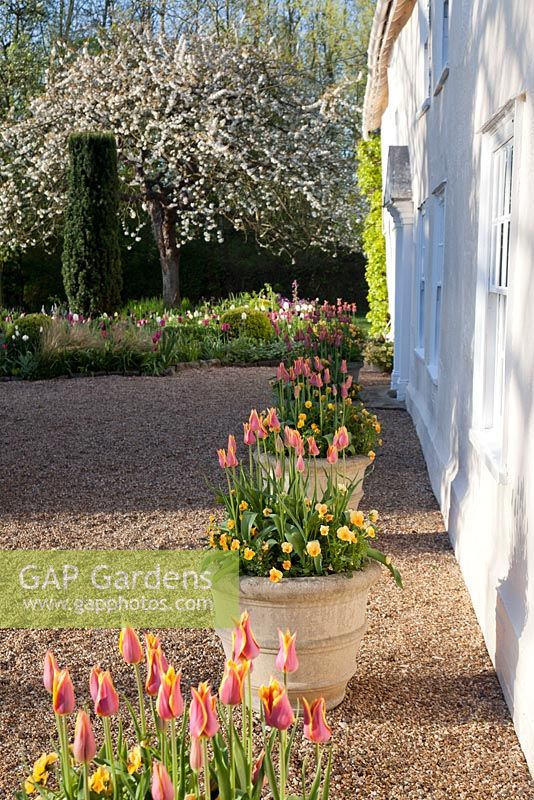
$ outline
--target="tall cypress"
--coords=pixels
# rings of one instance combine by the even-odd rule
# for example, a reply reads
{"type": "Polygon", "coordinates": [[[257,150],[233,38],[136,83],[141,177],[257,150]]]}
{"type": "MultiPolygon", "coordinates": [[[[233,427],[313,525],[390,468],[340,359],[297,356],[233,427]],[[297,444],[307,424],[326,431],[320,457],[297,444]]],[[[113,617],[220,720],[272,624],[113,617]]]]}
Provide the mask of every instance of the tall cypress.
{"type": "Polygon", "coordinates": [[[62,261],[62,271],[65,290],[71,310],[85,315],[112,311],[119,306],[122,281],[119,240],[119,184],[117,168],[117,154],[114,136],[110,133],[76,132],[69,137],[69,157],[68,188],[62,261]]]}

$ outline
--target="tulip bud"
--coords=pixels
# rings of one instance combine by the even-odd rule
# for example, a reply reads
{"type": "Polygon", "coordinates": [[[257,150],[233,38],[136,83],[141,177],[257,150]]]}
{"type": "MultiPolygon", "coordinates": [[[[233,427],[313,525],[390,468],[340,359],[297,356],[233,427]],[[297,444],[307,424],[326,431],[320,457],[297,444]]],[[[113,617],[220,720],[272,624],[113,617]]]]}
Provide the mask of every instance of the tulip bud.
{"type": "Polygon", "coordinates": [[[298,472],[303,473],[305,470],[305,463],[302,455],[300,454],[299,453],[296,463],[296,468],[298,472]]]}
{"type": "Polygon", "coordinates": [[[160,762],[154,760],[153,762],[151,786],[151,794],[152,800],[174,800],[174,788],[170,777],[164,765],[160,762]]]}
{"type": "Polygon", "coordinates": [[[98,678],[98,691],[94,702],[95,708],[95,712],[98,716],[107,717],[114,715],[118,712],[119,706],[119,699],[116,691],[109,671],[100,671],[98,678]]]}
{"type": "Polygon", "coordinates": [[[278,634],[280,646],[275,662],[276,669],[281,672],[288,673],[292,673],[298,670],[299,664],[297,656],[295,643],[296,639],[296,632],[291,636],[289,629],[284,633],[278,628],[278,634]]]}
{"type": "Polygon", "coordinates": [[[43,683],[46,690],[51,694],[53,690],[53,682],[55,673],[59,671],[58,664],[52,651],[48,650],[44,657],[43,679],[43,683]]]}
{"type": "Polygon", "coordinates": [[[237,662],[244,659],[252,662],[260,653],[260,648],[255,638],[250,625],[250,618],[248,612],[244,611],[241,616],[239,624],[234,630],[232,634],[233,645],[232,654],[232,659],[237,662]]]}
{"type": "Polygon", "coordinates": [[[57,671],[54,675],[53,681],[52,698],[54,712],[58,715],[67,715],[73,712],[75,707],[75,700],[73,686],[69,673],[67,669],[63,669],[57,671]]]}
{"type": "Polygon", "coordinates": [[[81,764],[91,762],[96,753],[96,745],[94,736],[89,717],[84,710],[79,710],[77,715],[75,727],[75,733],[73,745],[73,754],[76,761],[81,764]]]}
{"type": "Polygon", "coordinates": [[[136,632],[130,627],[126,627],[121,630],[119,640],[119,650],[125,662],[132,665],[142,663],[144,656],[141,644],[136,632]]]}
{"type": "Polygon", "coordinates": [[[180,687],[181,672],[175,673],[174,668],[170,666],[166,673],[162,675],[157,697],[156,708],[158,715],[164,721],[175,719],[183,713],[184,705],[180,687]]]}
{"type": "Polygon", "coordinates": [[[334,464],[338,462],[338,450],[333,444],[328,447],[326,459],[329,464],[334,464]]]}
{"type": "Polygon", "coordinates": [[[151,634],[146,634],[145,638],[147,651],[147,675],[145,687],[147,693],[151,696],[156,696],[158,692],[161,681],[161,676],[168,671],[168,664],[163,653],[159,637],[151,634]]]}

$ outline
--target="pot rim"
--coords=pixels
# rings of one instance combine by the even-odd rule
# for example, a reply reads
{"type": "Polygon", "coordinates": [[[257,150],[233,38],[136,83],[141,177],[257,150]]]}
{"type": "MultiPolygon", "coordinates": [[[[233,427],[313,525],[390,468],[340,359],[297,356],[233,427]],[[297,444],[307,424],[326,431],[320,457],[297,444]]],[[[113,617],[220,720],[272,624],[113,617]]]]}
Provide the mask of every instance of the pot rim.
{"type": "MultiPolygon", "coordinates": [[[[343,460],[341,459],[334,465],[329,464],[326,457],[311,457],[305,454],[304,458],[305,462],[312,464],[314,463],[318,466],[328,465],[328,469],[332,466],[339,468],[341,468],[343,464],[343,460]]],[[[365,462],[367,466],[373,462],[367,455],[363,454],[347,455],[345,459],[347,463],[365,462]]],[[[263,460],[266,456],[268,460],[272,461],[276,460],[276,456],[272,453],[260,453],[259,460],[263,460]]],[[[257,453],[254,453],[254,458],[258,458],[257,453]]]]}

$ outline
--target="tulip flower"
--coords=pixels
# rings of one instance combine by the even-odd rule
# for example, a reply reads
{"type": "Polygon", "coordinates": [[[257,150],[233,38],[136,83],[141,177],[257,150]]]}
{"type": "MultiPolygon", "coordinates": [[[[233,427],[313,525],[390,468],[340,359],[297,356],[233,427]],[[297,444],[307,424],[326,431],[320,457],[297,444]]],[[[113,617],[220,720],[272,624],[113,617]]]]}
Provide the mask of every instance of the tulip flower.
{"type": "Polygon", "coordinates": [[[162,674],[156,702],[156,709],[160,719],[167,721],[175,719],[183,713],[184,707],[184,703],[180,686],[181,672],[175,673],[174,667],[169,667],[166,673],[162,674]]]}
{"type": "Polygon", "coordinates": [[[348,397],[348,389],[345,384],[344,382],[341,386],[341,390],[340,391],[342,399],[347,399],[348,397]]]}
{"type": "Polygon", "coordinates": [[[251,429],[249,423],[243,423],[244,437],[243,435],[244,444],[248,446],[254,445],[256,440],[255,434],[251,429]]]}
{"type": "Polygon", "coordinates": [[[349,442],[349,435],[346,426],[341,426],[334,435],[333,440],[333,445],[339,450],[343,450],[348,446],[349,442]]]}
{"type": "Polygon", "coordinates": [[[219,699],[222,704],[232,706],[241,704],[243,700],[243,691],[245,678],[249,671],[251,662],[247,660],[243,660],[237,663],[231,659],[227,661],[224,673],[219,690],[219,699]]]}
{"type": "Polygon", "coordinates": [[[55,672],[53,680],[52,695],[53,709],[56,714],[60,716],[68,715],[74,711],[75,705],[75,700],[73,687],[69,672],[66,668],[55,672]]]}
{"type": "Polygon", "coordinates": [[[96,753],[96,745],[94,736],[89,717],[84,710],[79,710],[76,718],[74,739],[72,751],[76,761],[81,764],[88,763],[93,760],[96,753]]]}
{"type": "Polygon", "coordinates": [[[147,675],[145,687],[147,693],[151,696],[156,696],[158,692],[161,681],[161,675],[168,671],[168,664],[163,653],[159,637],[151,634],[146,634],[145,638],[147,650],[147,675]]]}
{"type": "Polygon", "coordinates": [[[257,412],[256,409],[252,409],[250,413],[249,419],[249,423],[250,429],[255,432],[259,431],[261,427],[261,421],[257,412]]]}
{"type": "Polygon", "coordinates": [[[312,435],[307,438],[308,449],[309,455],[314,457],[320,455],[320,451],[318,447],[315,439],[312,435]]]}
{"type": "Polygon", "coordinates": [[[293,723],[295,718],[294,713],[284,688],[272,677],[268,686],[262,685],[259,689],[259,695],[263,708],[266,724],[279,730],[284,731],[288,729],[293,723]]]}
{"type": "Polygon", "coordinates": [[[211,689],[207,682],[201,682],[197,689],[192,688],[192,698],[190,708],[189,730],[192,737],[199,738],[211,738],[216,734],[219,729],[219,724],[216,713],[216,698],[211,696],[211,689]]]}
{"type": "Polygon", "coordinates": [[[265,426],[272,431],[277,432],[281,429],[281,425],[276,412],[276,408],[272,407],[273,408],[269,408],[265,420],[265,426]]]}
{"type": "Polygon", "coordinates": [[[226,462],[227,467],[237,467],[239,464],[236,454],[236,449],[237,447],[235,438],[233,435],[229,435],[228,440],[226,462]]]}
{"type": "Polygon", "coordinates": [[[164,765],[160,762],[154,760],[153,762],[151,786],[151,794],[152,800],[174,800],[174,788],[170,777],[164,765]]]}
{"type": "Polygon", "coordinates": [[[226,468],[227,464],[226,453],[224,449],[218,449],[217,452],[219,464],[222,469],[226,468]]]}
{"type": "Polygon", "coordinates": [[[283,472],[281,463],[277,458],[275,465],[274,473],[277,480],[279,480],[282,478],[283,472]]]}
{"type": "Polygon", "coordinates": [[[144,656],[141,644],[137,634],[133,628],[129,627],[126,627],[121,630],[119,640],[119,649],[124,661],[128,664],[133,665],[141,663],[144,658],[144,656]]]}
{"type": "Polygon", "coordinates": [[[190,758],[190,765],[193,770],[200,770],[203,765],[203,759],[202,744],[200,739],[196,737],[192,737],[191,741],[190,758]]]}
{"type": "Polygon", "coordinates": [[[327,367],[324,371],[323,376],[323,380],[325,385],[329,384],[331,382],[331,378],[329,369],[327,367]]]}
{"type": "MultiPolygon", "coordinates": [[[[265,750],[262,750],[255,763],[253,769],[251,779],[253,786],[256,786],[262,774],[262,769],[265,756],[265,750]]],[[[268,781],[265,775],[263,778],[263,786],[268,781]]]]}
{"type": "Polygon", "coordinates": [[[305,470],[305,463],[302,455],[300,453],[297,458],[296,464],[296,468],[298,472],[303,473],[305,470]]]}
{"type": "Polygon", "coordinates": [[[328,447],[326,459],[329,464],[334,464],[338,462],[338,451],[336,445],[331,445],[328,447]]]}
{"type": "Polygon", "coordinates": [[[238,626],[234,630],[232,634],[232,640],[233,644],[232,653],[232,659],[237,662],[243,660],[253,661],[260,654],[260,648],[255,638],[250,625],[250,618],[248,612],[244,611],[241,616],[238,626]]]}
{"type": "Polygon", "coordinates": [[[278,381],[283,380],[286,384],[290,379],[289,373],[282,361],[277,369],[276,377],[278,381]]]}
{"type": "Polygon", "coordinates": [[[281,629],[278,629],[278,633],[280,648],[275,661],[275,666],[278,671],[285,673],[292,673],[298,670],[299,664],[297,656],[295,643],[296,639],[296,633],[292,634],[287,629],[284,634],[281,629]]]}
{"type": "Polygon", "coordinates": [[[43,672],[43,683],[45,688],[49,694],[52,694],[54,677],[55,673],[59,671],[58,664],[52,651],[50,650],[45,654],[43,672]]]}
{"type": "Polygon", "coordinates": [[[340,369],[341,374],[346,374],[348,371],[347,367],[347,363],[346,359],[342,359],[340,369]]]}
{"type": "Polygon", "coordinates": [[[116,691],[109,671],[100,671],[97,678],[98,682],[98,688],[96,696],[94,700],[95,712],[98,716],[105,717],[113,716],[118,712],[119,704],[119,699],[116,691]]]}
{"type": "Polygon", "coordinates": [[[330,740],[332,733],[326,719],[326,706],[324,698],[319,698],[313,701],[311,707],[305,698],[302,697],[304,717],[304,736],[309,740],[316,743],[325,743],[330,740]]]}
{"type": "Polygon", "coordinates": [[[98,693],[99,685],[99,677],[103,671],[98,665],[94,665],[90,671],[89,684],[90,692],[93,703],[96,703],[98,693]]]}

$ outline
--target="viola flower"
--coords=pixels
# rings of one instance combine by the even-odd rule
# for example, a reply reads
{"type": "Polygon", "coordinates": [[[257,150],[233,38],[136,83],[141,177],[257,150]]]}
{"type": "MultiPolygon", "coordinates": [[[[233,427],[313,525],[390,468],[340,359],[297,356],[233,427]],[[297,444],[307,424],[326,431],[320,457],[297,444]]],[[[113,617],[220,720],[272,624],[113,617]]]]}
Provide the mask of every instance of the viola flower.
{"type": "Polygon", "coordinates": [[[302,697],[304,718],[304,736],[310,741],[323,744],[329,741],[332,735],[332,731],[326,720],[326,706],[324,698],[319,698],[313,701],[311,707],[305,698],[302,697]]]}
{"type": "Polygon", "coordinates": [[[371,538],[375,538],[376,534],[375,530],[373,526],[368,526],[366,529],[366,533],[367,537],[371,538]]]}
{"type": "Polygon", "coordinates": [[[53,679],[52,696],[53,710],[57,715],[62,716],[70,714],[74,711],[75,705],[75,700],[73,686],[68,669],[63,669],[55,672],[53,679]]]}
{"type": "Polygon", "coordinates": [[[96,744],[89,717],[84,710],[79,710],[76,719],[74,740],[72,749],[73,755],[76,761],[81,764],[91,762],[96,754],[96,744]]]}
{"type": "Polygon", "coordinates": [[[282,562],[282,567],[285,571],[289,571],[290,570],[292,565],[290,560],[286,560],[282,562]]]}
{"type": "Polygon", "coordinates": [[[128,751],[127,758],[127,770],[130,775],[138,771],[141,767],[143,763],[141,749],[138,744],[128,751]]]}
{"type": "Polygon", "coordinates": [[[216,734],[219,729],[219,724],[216,713],[216,698],[212,697],[210,687],[207,682],[201,682],[197,689],[191,688],[192,698],[189,712],[190,716],[189,723],[189,728],[191,736],[195,738],[211,738],[216,734]]]}
{"type": "Polygon", "coordinates": [[[245,560],[250,561],[256,556],[255,551],[250,548],[246,547],[243,552],[243,557],[244,555],[245,560]]]}
{"type": "Polygon", "coordinates": [[[328,507],[326,504],[322,503],[318,503],[315,505],[315,509],[318,513],[319,519],[323,519],[326,515],[328,511],[328,507]]]}
{"type": "Polygon", "coordinates": [[[318,540],[312,540],[307,543],[306,548],[307,553],[312,557],[316,557],[320,555],[321,551],[321,546],[318,540]]]}
{"type": "Polygon", "coordinates": [[[260,686],[258,693],[262,704],[265,718],[265,723],[270,727],[274,727],[280,730],[287,730],[293,723],[295,718],[294,713],[284,688],[277,680],[271,678],[270,683],[266,686],[264,685],[260,686]]]}
{"type": "Polygon", "coordinates": [[[375,460],[376,454],[373,450],[370,450],[367,455],[368,455],[368,457],[371,461],[372,462],[375,460]]]}
{"type": "Polygon", "coordinates": [[[119,650],[125,662],[131,665],[140,664],[144,659],[144,655],[141,643],[134,629],[130,627],[125,627],[121,629],[119,640],[119,650]]]}
{"type": "Polygon", "coordinates": [[[338,528],[336,533],[337,537],[342,541],[347,542],[354,542],[356,538],[354,533],[346,525],[338,528]]]}
{"type": "Polygon", "coordinates": [[[282,552],[286,554],[290,554],[293,550],[293,546],[291,543],[287,542],[283,542],[281,546],[282,552]]]}
{"type": "Polygon", "coordinates": [[[296,651],[296,633],[291,634],[288,628],[284,634],[281,629],[278,629],[279,645],[279,650],[275,662],[275,666],[278,671],[286,673],[292,673],[297,671],[299,667],[299,663],[296,651]]]}
{"type": "Polygon", "coordinates": [[[269,572],[269,578],[271,582],[275,583],[279,582],[282,578],[283,577],[283,573],[275,568],[273,566],[269,572]]]}
{"type": "Polygon", "coordinates": [[[369,512],[368,516],[371,523],[375,523],[378,519],[379,515],[378,511],[373,509],[369,512]]]}
{"type": "Polygon", "coordinates": [[[328,525],[321,525],[320,528],[320,534],[323,536],[328,536],[330,531],[330,529],[328,525]]]}
{"type": "Polygon", "coordinates": [[[364,515],[361,511],[357,510],[350,510],[350,520],[351,524],[357,527],[362,527],[364,523],[364,515]]]}

